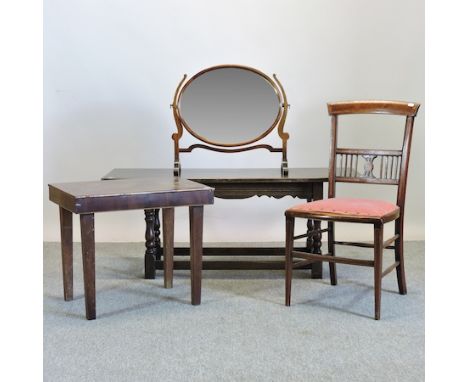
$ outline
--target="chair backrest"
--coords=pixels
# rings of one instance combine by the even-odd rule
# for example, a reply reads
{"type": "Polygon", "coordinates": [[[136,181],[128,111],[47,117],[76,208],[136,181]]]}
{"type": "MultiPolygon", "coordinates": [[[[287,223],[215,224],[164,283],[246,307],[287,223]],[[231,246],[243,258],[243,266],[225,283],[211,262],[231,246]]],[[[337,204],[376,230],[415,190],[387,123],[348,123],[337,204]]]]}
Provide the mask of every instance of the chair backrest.
{"type": "Polygon", "coordinates": [[[328,103],[328,111],[331,118],[331,149],[329,169],[329,198],[335,197],[336,182],[361,183],[398,185],[397,204],[403,211],[405,200],[407,176],[414,120],[420,105],[416,103],[395,101],[350,101],[344,102],[328,103]],[[352,148],[337,148],[338,122],[338,116],[347,114],[377,114],[398,115],[406,117],[404,136],[401,150],[356,149],[352,148]]]}

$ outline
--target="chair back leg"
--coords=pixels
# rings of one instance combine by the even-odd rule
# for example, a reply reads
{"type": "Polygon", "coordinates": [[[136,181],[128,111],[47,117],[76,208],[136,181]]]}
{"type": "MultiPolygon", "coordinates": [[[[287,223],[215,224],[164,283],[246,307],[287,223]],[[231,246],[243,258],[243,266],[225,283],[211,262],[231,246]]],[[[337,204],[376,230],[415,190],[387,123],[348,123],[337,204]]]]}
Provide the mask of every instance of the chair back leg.
{"type": "Polygon", "coordinates": [[[374,283],[375,305],[375,320],[380,320],[381,295],[382,273],[383,242],[383,224],[374,224],[374,283]]]}
{"type": "MultiPolygon", "coordinates": [[[[334,222],[328,222],[328,251],[329,255],[334,256],[335,256],[335,247],[334,240],[335,242],[334,229],[334,222]]],[[[329,262],[330,276],[331,285],[337,285],[336,264],[332,262],[329,262]]]]}
{"type": "Polygon", "coordinates": [[[407,293],[406,281],[404,263],[404,255],[403,232],[403,220],[401,217],[395,221],[395,234],[399,235],[398,239],[396,239],[395,244],[395,261],[400,263],[396,268],[397,278],[400,295],[406,295],[407,293]]]}
{"type": "Polygon", "coordinates": [[[295,221],[294,217],[286,216],[286,234],[285,257],[285,271],[286,275],[285,279],[286,281],[285,290],[286,288],[285,297],[285,305],[290,307],[291,297],[292,275],[293,264],[292,253],[294,245],[294,225],[295,221]]]}

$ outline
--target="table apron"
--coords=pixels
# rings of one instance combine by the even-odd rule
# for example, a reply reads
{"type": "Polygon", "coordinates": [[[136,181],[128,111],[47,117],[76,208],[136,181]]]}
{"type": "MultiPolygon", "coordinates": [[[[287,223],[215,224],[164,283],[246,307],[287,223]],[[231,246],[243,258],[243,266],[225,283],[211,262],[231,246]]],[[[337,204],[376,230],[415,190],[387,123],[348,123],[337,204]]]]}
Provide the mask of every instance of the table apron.
{"type": "Polygon", "coordinates": [[[265,196],[277,198],[281,198],[287,196],[291,196],[296,198],[305,199],[313,198],[314,183],[323,183],[321,182],[304,183],[306,182],[271,183],[245,182],[222,183],[206,181],[199,181],[200,183],[215,188],[214,196],[218,198],[227,199],[243,199],[255,196],[265,196]]]}

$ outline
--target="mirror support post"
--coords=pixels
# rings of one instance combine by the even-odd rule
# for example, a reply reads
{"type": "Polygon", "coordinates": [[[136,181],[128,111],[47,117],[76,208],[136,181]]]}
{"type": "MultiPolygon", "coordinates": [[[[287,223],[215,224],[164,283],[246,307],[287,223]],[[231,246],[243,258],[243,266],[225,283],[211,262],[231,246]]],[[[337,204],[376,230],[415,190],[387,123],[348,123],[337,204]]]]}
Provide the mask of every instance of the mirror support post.
{"type": "Polygon", "coordinates": [[[182,136],[183,132],[183,128],[180,119],[180,115],[178,105],[182,86],[188,77],[185,73],[177,88],[175,92],[172,105],[170,105],[173,111],[173,114],[177,128],[177,132],[171,135],[174,142],[174,169],[173,171],[175,176],[180,176],[181,168],[180,169],[179,150],[179,141],[182,136]]]}
{"type": "Polygon", "coordinates": [[[287,161],[282,161],[281,166],[281,172],[283,176],[287,176],[288,174],[288,165],[287,161]]]}
{"type": "Polygon", "coordinates": [[[180,162],[176,161],[174,163],[174,167],[173,172],[174,176],[178,176],[177,177],[181,175],[181,171],[180,162]]]}
{"type": "Polygon", "coordinates": [[[290,104],[288,103],[286,94],[284,89],[281,83],[275,74],[272,75],[277,84],[281,92],[281,96],[283,101],[282,105],[283,111],[281,118],[278,125],[278,134],[282,141],[282,154],[281,171],[283,176],[289,175],[288,174],[287,148],[287,141],[289,138],[289,134],[284,131],[284,126],[289,108],[290,108],[290,104]]]}

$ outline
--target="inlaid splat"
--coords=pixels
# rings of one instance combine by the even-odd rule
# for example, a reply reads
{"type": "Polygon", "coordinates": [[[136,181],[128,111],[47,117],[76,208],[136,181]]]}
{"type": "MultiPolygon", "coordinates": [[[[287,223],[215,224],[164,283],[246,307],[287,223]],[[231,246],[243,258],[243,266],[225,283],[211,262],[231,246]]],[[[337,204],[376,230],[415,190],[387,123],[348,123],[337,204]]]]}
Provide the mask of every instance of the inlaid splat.
{"type": "Polygon", "coordinates": [[[364,166],[364,170],[363,177],[371,178],[375,178],[374,174],[373,173],[374,166],[373,162],[377,156],[375,155],[362,155],[362,156],[365,160],[364,166]]]}
{"type": "Polygon", "coordinates": [[[336,181],[363,182],[368,182],[390,184],[397,184],[400,176],[401,159],[402,153],[400,150],[374,150],[360,149],[336,148],[336,181]]]}

